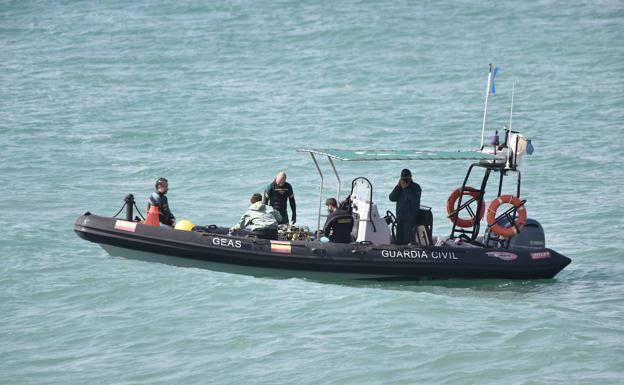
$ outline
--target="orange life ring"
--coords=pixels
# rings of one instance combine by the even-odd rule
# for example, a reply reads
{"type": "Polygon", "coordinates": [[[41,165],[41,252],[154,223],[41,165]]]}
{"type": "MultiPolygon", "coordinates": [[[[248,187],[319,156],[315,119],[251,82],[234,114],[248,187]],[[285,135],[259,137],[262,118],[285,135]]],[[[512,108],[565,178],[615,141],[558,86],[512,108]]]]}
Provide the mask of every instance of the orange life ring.
{"type": "Polygon", "coordinates": [[[487,222],[491,227],[490,231],[501,236],[509,238],[515,235],[526,225],[527,213],[523,203],[518,197],[511,195],[503,195],[492,201],[488,209],[487,222]],[[509,227],[503,227],[500,223],[494,224],[496,220],[496,213],[499,207],[505,203],[510,204],[517,208],[517,217],[513,226],[509,227]]]}
{"type": "MultiPolygon", "coordinates": [[[[461,194],[461,188],[458,188],[452,192],[447,201],[446,209],[447,215],[451,221],[451,222],[455,222],[458,227],[467,228],[474,227],[476,220],[475,216],[469,219],[458,217],[458,213],[454,213],[455,209],[455,204],[461,194]]],[[[480,192],[474,188],[466,186],[463,192],[463,195],[468,195],[475,199],[478,199],[480,192]]],[[[485,211],[485,201],[482,201],[481,204],[479,221],[483,218],[485,211]]]]}

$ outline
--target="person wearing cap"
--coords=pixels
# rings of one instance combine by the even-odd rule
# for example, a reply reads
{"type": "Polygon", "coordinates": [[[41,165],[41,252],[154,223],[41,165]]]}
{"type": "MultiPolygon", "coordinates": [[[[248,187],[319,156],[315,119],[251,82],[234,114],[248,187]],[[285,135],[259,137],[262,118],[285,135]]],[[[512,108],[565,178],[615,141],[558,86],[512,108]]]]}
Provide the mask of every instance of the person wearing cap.
{"type": "Polygon", "coordinates": [[[353,216],[346,210],[340,209],[335,198],[328,198],[326,201],[326,206],[329,214],[328,215],[323,229],[323,233],[331,242],[340,243],[351,243],[351,233],[353,229],[354,221],[353,216]]]}
{"type": "Polygon", "coordinates": [[[282,219],[281,219],[280,224],[288,224],[289,218],[287,208],[287,201],[289,202],[292,213],[292,224],[296,224],[296,204],[293,189],[290,183],[286,182],[287,177],[284,171],[280,171],[275,178],[266,188],[264,192],[263,201],[264,204],[268,204],[280,213],[282,219]]]}
{"type": "Polygon", "coordinates": [[[396,202],[396,215],[397,221],[396,240],[398,244],[405,244],[414,241],[414,228],[417,224],[420,207],[421,188],[417,183],[413,182],[411,172],[408,168],[401,171],[401,176],[397,184],[389,196],[390,201],[396,202]]]}
{"type": "Polygon", "coordinates": [[[169,226],[175,226],[175,218],[170,209],[168,204],[168,200],[166,196],[168,189],[168,179],[160,177],[155,184],[155,192],[151,194],[148,205],[148,212],[151,205],[158,206],[159,208],[159,219],[162,224],[169,226]]]}
{"type": "Polygon", "coordinates": [[[236,231],[247,228],[255,235],[259,238],[277,240],[278,236],[278,225],[282,218],[279,212],[271,207],[262,203],[262,194],[256,193],[252,195],[250,201],[251,205],[250,205],[237,224],[230,229],[232,231],[236,231]]]}

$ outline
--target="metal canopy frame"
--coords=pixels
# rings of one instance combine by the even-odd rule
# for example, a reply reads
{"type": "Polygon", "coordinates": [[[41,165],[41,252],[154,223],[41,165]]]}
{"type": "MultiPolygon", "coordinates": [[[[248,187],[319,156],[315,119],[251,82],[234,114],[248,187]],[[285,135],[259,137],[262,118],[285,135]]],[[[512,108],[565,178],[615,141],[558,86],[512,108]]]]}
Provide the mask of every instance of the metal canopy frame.
{"type": "MultiPolygon", "coordinates": [[[[320,230],[320,225],[321,211],[323,203],[322,201],[323,197],[324,181],[324,177],[314,152],[310,151],[309,153],[315,165],[320,176],[321,181],[320,185],[319,194],[319,201],[317,221],[317,239],[319,238],[321,229],[320,230]]],[[[338,183],[337,192],[337,199],[340,200],[341,184],[341,180],[339,175],[337,171],[331,156],[327,155],[327,158],[331,166],[338,183]]],[[[303,152],[303,150],[299,150],[297,151],[303,152]]]]}
{"type": "MultiPolygon", "coordinates": [[[[481,211],[482,202],[484,202],[485,191],[492,171],[500,173],[499,176],[497,191],[497,197],[501,197],[504,179],[508,172],[512,172],[516,173],[516,196],[520,199],[521,187],[521,172],[517,168],[513,169],[506,169],[500,166],[486,165],[476,163],[470,165],[463,181],[460,194],[454,211],[449,214],[448,217],[455,216],[451,232],[451,238],[455,238],[457,233],[459,237],[463,237],[471,241],[475,242],[480,230],[480,224],[478,220],[475,221],[473,226],[469,228],[460,228],[457,224],[459,217],[459,212],[465,209],[470,214],[471,218],[480,218],[482,214],[481,211]],[[476,190],[479,193],[477,198],[472,198],[464,202],[462,201],[464,196],[464,191],[468,191],[466,184],[472,172],[475,167],[483,168],[485,171],[481,181],[480,189],[476,190]],[[476,209],[474,212],[469,205],[476,201],[476,209]]],[[[516,211],[513,211],[512,222],[515,220],[516,211]]],[[[484,244],[490,240],[484,239],[484,244]]],[[[490,224],[488,228],[492,227],[490,224]]]]}
{"type": "MultiPolygon", "coordinates": [[[[367,150],[331,150],[309,149],[298,149],[297,152],[305,152],[309,153],[315,165],[320,177],[319,198],[319,203],[317,217],[317,239],[320,235],[320,226],[321,212],[323,204],[324,176],[318,161],[317,156],[326,157],[330,164],[338,184],[337,191],[337,199],[340,200],[341,186],[341,179],[338,173],[333,160],[357,162],[366,161],[388,161],[411,160],[476,160],[499,161],[506,159],[498,155],[485,154],[478,151],[461,151],[451,152],[421,151],[367,150]]],[[[492,166],[491,169],[500,168],[500,166],[492,166]]],[[[484,182],[487,183],[488,172],[484,182]]],[[[453,233],[456,231],[454,222],[453,233]]],[[[469,173],[474,165],[469,168],[469,173]]],[[[501,177],[501,186],[502,184],[502,175],[501,177]]]]}
{"type": "Polygon", "coordinates": [[[504,161],[506,157],[496,154],[487,154],[477,150],[473,151],[450,151],[404,150],[374,150],[368,149],[352,150],[330,149],[298,149],[297,152],[304,152],[342,161],[360,162],[365,161],[383,161],[428,160],[467,160],[504,161]]]}

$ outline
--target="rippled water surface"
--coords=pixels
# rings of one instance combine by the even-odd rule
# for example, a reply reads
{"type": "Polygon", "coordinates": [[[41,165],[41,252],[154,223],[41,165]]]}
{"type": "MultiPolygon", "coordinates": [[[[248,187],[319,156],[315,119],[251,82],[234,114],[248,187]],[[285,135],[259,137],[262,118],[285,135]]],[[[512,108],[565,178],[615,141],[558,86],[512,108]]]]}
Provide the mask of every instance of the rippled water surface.
{"type": "MultiPolygon", "coordinates": [[[[0,259],[0,384],[511,384],[620,384],[624,382],[623,237],[624,7],[620,1],[597,1],[579,4],[546,0],[526,2],[255,2],[145,2],[5,1],[0,3],[0,182],[4,189],[0,259]],[[73,221],[85,211],[112,216],[127,193],[134,193],[143,208],[157,176],[169,177],[169,201],[176,216],[201,224],[235,224],[250,195],[264,187],[279,169],[286,169],[297,196],[299,223],[314,227],[319,179],[311,159],[295,151],[302,147],[428,149],[472,149],[479,145],[487,64],[501,66],[488,110],[488,133],[507,124],[513,80],[516,86],[513,126],[532,138],[537,152],[523,164],[523,193],[529,214],[544,225],[548,245],[574,261],[552,281],[422,281],[411,285],[322,283],[296,279],[266,279],[113,258],[73,234],[73,221]]],[[[370,175],[381,210],[393,208],[386,198],[403,167],[410,167],[423,189],[423,203],[433,207],[437,235],[451,231],[443,210],[448,193],[461,183],[466,162],[338,164],[345,185],[353,176],[370,175]]]]}

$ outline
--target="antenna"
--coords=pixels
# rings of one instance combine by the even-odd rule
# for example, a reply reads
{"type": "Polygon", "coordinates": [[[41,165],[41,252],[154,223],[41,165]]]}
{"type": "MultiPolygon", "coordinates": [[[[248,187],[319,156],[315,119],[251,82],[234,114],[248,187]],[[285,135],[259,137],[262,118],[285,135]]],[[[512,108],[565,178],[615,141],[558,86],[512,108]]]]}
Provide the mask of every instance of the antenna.
{"type": "Polygon", "coordinates": [[[489,69],[487,85],[486,90],[485,103],[482,128],[481,139],[480,149],[483,148],[484,136],[486,121],[487,111],[488,101],[488,97],[490,93],[491,82],[492,78],[492,65],[491,62],[489,65],[489,69]]]}
{"type": "Polygon", "coordinates": [[[510,108],[509,127],[510,132],[512,129],[512,121],[513,109],[514,101],[515,85],[515,81],[513,81],[512,86],[511,106],[510,108]]]}

